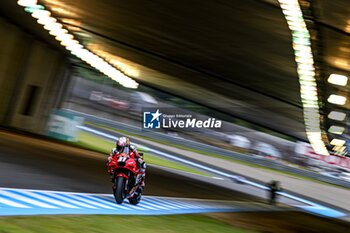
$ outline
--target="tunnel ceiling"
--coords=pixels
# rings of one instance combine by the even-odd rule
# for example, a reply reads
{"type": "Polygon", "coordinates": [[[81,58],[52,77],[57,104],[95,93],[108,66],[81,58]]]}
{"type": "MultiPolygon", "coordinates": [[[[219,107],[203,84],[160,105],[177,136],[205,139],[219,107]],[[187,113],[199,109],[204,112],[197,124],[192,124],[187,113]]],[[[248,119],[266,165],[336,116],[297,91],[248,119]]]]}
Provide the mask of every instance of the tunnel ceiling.
{"type": "MultiPolygon", "coordinates": [[[[126,1],[116,0],[45,0],[40,2],[52,11],[54,16],[60,20],[87,48],[107,59],[116,59],[137,70],[138,74],[135,78],[139,83],[181,96],[212,108],[300,138],[304,138],[304,130],[298,80],[291,41],[291,36],[284,17],[275,1],[251,0],[241,1],[235,0],[207,1],[193,0],[189,1],[157,0],[150,1],[130,0],[126,1]]],[[[3,13],[13,21],[28,28],[47,38],[47,33],[39,29],[34,20],[12,1],[4,0],[0,4],[3,13]]],[[[327,3],[327,7],[332,7],[334,15],[329,15],[324,19],[330,24],[342,27],[348,24],[348,19],[340,16],[347,12],[336,4],[327,3]]],[[[350,50],[347,41],[345,46],[348,50],[333,49],[336,45],[329,41],[332,53],[328,58],[330,63],[335,62],[334,57],[341,59],[347,56],[350,50]]],[[[345,4],[345,1],[334,1],[345,4]]]]}

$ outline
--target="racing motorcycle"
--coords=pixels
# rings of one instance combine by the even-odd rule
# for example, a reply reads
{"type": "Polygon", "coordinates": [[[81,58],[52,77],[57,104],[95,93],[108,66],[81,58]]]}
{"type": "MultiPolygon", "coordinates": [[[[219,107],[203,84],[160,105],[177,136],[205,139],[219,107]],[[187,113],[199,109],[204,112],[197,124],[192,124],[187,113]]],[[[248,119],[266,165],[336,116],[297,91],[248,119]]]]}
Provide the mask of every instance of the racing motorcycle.
{"type": "MultiPolygon", "coordinates": [[[[111,176],[111,180],[113,184],[112,188],[115,199],[118,204],[123,203],[124,199],[128,199],[130,204],[136,205],[140,202],[144,187],[143,186],[144,179],[144,175],[140,173],[140,170],[134,157],[132,152],[129,154],[123,153],[115,154],[111,160],[108,165],[108,172],[111,176]]],[[[143,153],[139,153],[140,156],[143,157],[143,153]]]]}

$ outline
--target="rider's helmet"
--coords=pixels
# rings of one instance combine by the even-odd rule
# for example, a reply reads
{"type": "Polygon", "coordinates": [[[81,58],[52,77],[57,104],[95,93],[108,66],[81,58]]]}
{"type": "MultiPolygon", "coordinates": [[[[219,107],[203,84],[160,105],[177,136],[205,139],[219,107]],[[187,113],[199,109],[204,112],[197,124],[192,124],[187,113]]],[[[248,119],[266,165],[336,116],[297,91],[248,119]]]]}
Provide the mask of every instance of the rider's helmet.
{"type": "Polygon", "coordinates": [[[127,138],[125,137],[121,137],[117,140],[116,145],[116,149],[118,153],[120,153],[124,151],[124,149],[127,145],[127,138]]]}

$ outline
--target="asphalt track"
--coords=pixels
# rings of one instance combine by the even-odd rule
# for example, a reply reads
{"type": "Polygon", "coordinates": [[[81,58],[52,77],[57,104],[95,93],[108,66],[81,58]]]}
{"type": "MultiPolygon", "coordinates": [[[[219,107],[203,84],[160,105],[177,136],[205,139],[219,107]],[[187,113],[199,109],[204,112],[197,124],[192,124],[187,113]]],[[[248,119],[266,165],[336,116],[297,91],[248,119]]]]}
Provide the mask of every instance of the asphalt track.
{"type": "MultiPolygon", "coordinates": [[[[158,145],[142,139],[133,137],[133,142],[137,143],[140,145],[146,146],[153,149],[154,152],[161,151],[161,154],[168,153],[173,156],[202,166],[198,166],[213,169],[217,172],[213,173],[225,178],[226,176],[225,182],[218,181],[214,181],[216,185],[220,185],[225,187],[257,197],[266,197],[266,191],[261,187],[266,185],[262,182],[261,183],[260,177],[255,177],[245,171],[243,173],[245,177],[249,179],[248,184],[253,180],[253,185],[238,185],[231,181],[227,182],[227,174],[234,177],[237,176],[235,169],[230,166],[237,165],[226,161],[221,161],[217,159],[210,158],[211,162],[204,160],[198,160],[198,154],[191,153],[194,155],[192,156],[186,156],[180,153],[176,153],[176,147],[173,151],[167,150],[166,146],[162,145],[158,145]],[[226,168],[232,169],[230,171],[226,168]],[[255,187],[257,185],[260,187],[255,187]]],[[[330,203],[335,203],[334,196],[340,197],[336,194],[330,193],[325,194],[332,197],[331,202],[324,201],[320,201],[318,197],[324,196],[323,189],[321,189],[317,192],[317,196],[305,196],[301,194],[305,193],[298,190],[295,192],[292,191],[287,189],[288,193],[282,194],[279,199],[280,202],[289,205],[296,206],[300,206],[310,201],[330,207],[331,209],[344,211],[345,213],[349,213],[348,199],[347,196],[341,196],[342,198],[346,198],[345,205],[333,205],[330,203]],[[293,198],[289,195],[295,196],[293,198]]],[[[115,141],[115,136],[122,136],[119,134],[105,129],[89,126],[90,129],[95,130],[98,135],[107,139],[113,138],[115,141]]],[[[306,186],[305,185],[310,185],[309,181],[305,180],[291,179],[300,185],[304,184],[304,190],[313,189],[319,184],[317,183],[311,183],[314,185],[306,186]]],[[[327,191],[331,191],[336,187],[321,185],[321,188],[328,188],[327,191]]],[[[275,174],[270,172],[271,176],[278,180],[275,174]]],[[[310,209],[320,210],[320,206],[310,209]]],[[[344,191],[346,190],[337,189],[337,191],[344,191]]],[[[308,206],[305,210],[310,210],[308,206]]],[[[269,174],[266,170],[264,173],[269,174]]],[[[284,175],[278,174],[279,177],[284,175]]],[[[259,172],[255,173],[259,175],[259,172]]],[[[211,180],[207,181],[211,183],[211,180]]],[[[330,199],[325,198],[329,201],[330,199]]]]}
{"type": "MultiPolygon", "coordinates": [[[[0,187],[27,189],[32,189],[79,192],[84,192],[101,193],[111,193],[111,185],[105,172],[105,158],[100,154],[63,145],[55,142],[32,138],[28,137],[0,131],[0,187]]],[[[208,183],[194,178],[187,174],[182,175],[155,167],[148,168],[146,194],[150,195],[195,198],[204,198],[237,201],[255,202],[264,201],[258,197],[239,192],[234,190],[218,186],[212,181],[208,183]]],[[[296,227],[287,227],[283,225],[287,220],[280,221],[275,216],[288,216],[292,213],[299,217],[298,222],[298,226],[304,229],[304,224],[303,219],[309,216],[299,212],[290,212],[289,211],[278,214],[271,218],[253,217],[257,222],[262,221],[259,225],[265,225],[274,219],[276,220],[273,226],[267,226],[270,232],[280,232],[280,230],[272,230],[277,225],[281,224],[283,229],[292,228],[296,227]]],[[[348,224],[334,220],[321,218],[314,216],[312,221],[308,221],[312,231],[308,230],[304,232],[322,232],[324,226],[314,221],[322,222],[335,232],[343,232],[343,229],[347,229],[348,224]],[[340,223],[343,228],[338,228],[340,223]]],[[[231,215],[224,215],[219,218],[227,217],[232,224],[231,215]]],[[[248,212],[247,220],[252,218],[248,212]]],[[[266,212],[265,216],[269,216],[271,212],[266,212]]],[[[236,226],[240,224],[235,222],[236,226]]]]}
{"type": "MultiPolygon", "coordinates": [[[[80,192],[107,193],[111,193],[111,184],[105,169],[105,158],[99,154],[69,147],[55,143],[6,133],[0,135],[0,187],[50,190],[80,192]]],[[[190,177],[177,174],[155,167],[150,166],[147,171],[145,194],[150,195],[196,198],[202,198],[241,201],[262,201],[262,199],[211,184],[200,180],[192,179],[190,177]]]]}

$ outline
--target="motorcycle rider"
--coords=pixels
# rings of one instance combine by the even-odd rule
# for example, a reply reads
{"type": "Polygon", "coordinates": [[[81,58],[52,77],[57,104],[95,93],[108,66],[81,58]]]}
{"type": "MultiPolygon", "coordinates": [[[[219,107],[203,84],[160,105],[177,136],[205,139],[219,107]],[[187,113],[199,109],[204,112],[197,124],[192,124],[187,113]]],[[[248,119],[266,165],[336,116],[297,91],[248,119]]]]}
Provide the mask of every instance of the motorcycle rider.
{"type": "Polygon", "coordinates": [[[143,183],[142,186],[144,186],[144,181],[146,166],[146,164],[141,157],[137,151],[135,146],[131,145],[130,143],[130,139],[127,137],[120,137],[116,142],[116,147],[112,149],[112,151],[108,158],[108,164],[116,154],[123,153],[130,155],[131,153],[133,154],[138,167],[139,167],[140,170],[138,175],[138,179],[143,179],[143,183]]]}

